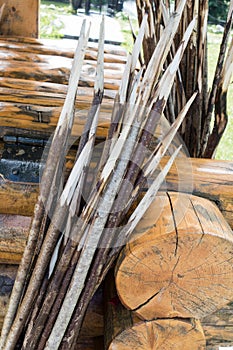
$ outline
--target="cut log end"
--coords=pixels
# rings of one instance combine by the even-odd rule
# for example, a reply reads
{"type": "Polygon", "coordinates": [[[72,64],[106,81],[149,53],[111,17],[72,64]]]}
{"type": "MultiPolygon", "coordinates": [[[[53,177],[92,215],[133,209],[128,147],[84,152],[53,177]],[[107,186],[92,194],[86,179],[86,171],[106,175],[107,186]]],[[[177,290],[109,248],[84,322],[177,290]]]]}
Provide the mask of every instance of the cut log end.
{"type": "Polygon", "coordinates": [[[132,350],[130,349],[139,350],[151,350],[149,349],[158,350],[179,350],[200,350],[205,349],[205,338],[199,322],[193,322],[189,320],[166,320],[158,320],[154,321],[137,323],[132,327],[124,331],[116,336],[109,347],[109,350],[132,350]]]}
{"type": "Polygon", "coordinates": [[[192,196],[177,194],[169,194],[161,199],[156,199],[143,221],[135,236],[121,253],[116,269],[116,285],[120,299],[127,308],[135,311],[141,317],[147,320],[151,320],[157,317],[161,318],[180,317],[193,317],[199,319],[213,312],[233,299],[233,269],[232,265],[233,253],[233,233],[219,211],[214,205],[207,200],[192,196]],[[156,222],[154,214],[160,207],[161,212],[156,222]]]}

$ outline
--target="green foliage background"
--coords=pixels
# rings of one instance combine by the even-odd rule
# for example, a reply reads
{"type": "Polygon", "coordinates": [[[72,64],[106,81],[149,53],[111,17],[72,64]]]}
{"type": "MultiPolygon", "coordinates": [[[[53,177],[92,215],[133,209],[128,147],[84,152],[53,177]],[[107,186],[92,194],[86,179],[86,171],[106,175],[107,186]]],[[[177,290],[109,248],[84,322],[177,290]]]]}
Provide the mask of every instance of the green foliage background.
{"type": "Polygon", "coordinates": [[[224,23],[225,18],[226,19],[228,8],[230,1],[231,0],[209,0],[209,22],[215,24],[224,23]]]}

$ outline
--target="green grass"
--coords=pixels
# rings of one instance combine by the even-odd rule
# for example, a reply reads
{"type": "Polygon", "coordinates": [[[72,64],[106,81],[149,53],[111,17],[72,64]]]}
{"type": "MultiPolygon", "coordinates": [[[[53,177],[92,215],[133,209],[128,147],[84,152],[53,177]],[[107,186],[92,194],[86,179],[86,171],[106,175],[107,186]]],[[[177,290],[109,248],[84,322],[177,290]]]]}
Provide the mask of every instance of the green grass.
{"type": "MultiPolygon", "coordinates": [[[[228,92],[227,106],[228,118],[228,124],[224,134],[217,149],[215,158],[218,159],[229,160],[233,160],[233,81],[232,79],[228,92]]],[[[208,62],[209,82],[209,86],[211,86],[215,70],[218,57],[219,49],[221,43],[222,35],[214,33],[209,29],[208,36],[208,62]]]]}
{"type": "Polygon", "coordinates": [[[40,37],[43,38],[61,38],[62,36],[61,31],[64,27],[64,26],[63,22],[59,19],[59,15],[67,14],[71,14],[71,6],[67,3],[61,3],[53,1],[51,1],[41,0],[40,11],[40,37]]]}
{"type": "MultiPolygon", "coordinates": [[[[129,21],[128,16],[121,12],[116,15],[116,19],[117,19],[121,27],[121,30],[123,35],[124,41],[122,44],[122,45],[127,51],[128,52],[132,52],[133,44],[133,38],[131,30],[129,21]]],[[[138,23],[136,19],[132,19],[131,22],[135,32],[137,35],[138,27],[138,23]]]]}

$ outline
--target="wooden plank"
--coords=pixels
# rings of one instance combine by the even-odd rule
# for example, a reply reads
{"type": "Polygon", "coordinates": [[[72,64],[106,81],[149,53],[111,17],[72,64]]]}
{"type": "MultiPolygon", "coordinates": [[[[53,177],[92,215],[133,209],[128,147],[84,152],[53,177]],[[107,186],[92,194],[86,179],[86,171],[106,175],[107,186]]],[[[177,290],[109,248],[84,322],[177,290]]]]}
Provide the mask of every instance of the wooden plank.
{"type": "Polygon", "coordinates": [[[1,35],[12,36],[21,36],[34,37],[34,38],[38,37],[39,29],[39,6],[40,0],[0,0],[0,7],[5,3],[6,4],[4,9],[0,32],[1,35]]]}

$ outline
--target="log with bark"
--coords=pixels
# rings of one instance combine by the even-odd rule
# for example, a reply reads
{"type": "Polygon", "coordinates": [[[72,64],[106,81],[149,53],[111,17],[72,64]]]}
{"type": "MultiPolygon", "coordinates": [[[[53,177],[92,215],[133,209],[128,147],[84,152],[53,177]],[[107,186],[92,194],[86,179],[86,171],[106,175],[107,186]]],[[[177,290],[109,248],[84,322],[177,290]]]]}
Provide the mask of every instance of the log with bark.
{"type": "Polygon", "coordinates": [[[25,246],[31,222],[31,217],[22,216],[14,215],[0,215],[0,264],[18,264],[20,263],[25,246]]]}
{"type": "MultiPolygon", "coordinates": [[[[222,213],[229,224],[233,229],[233,220],[232,216],[233,208],[232,180],[233,174],[233,167],[232,162],[217,160],[196,159],[180,157],[176,159],[175,163],[171,168],[166,178],[166,182],[165,187],[171,191],[180,191],[186,193],[192,193],[201,197],[209,199],[216,203],[222,213]]],[[[37,197],[39,189],[38,184],[26,183],[18,183],[5,180],[7,179],[0,178],[0,193],[2,200],[0,203],[0,213],[5,214],[15,214],[29,216],[33,216],[33,210],[37,197]]],[[[72,168],[74,157],[73,155],[68,157],[66,162],[67,168],[72,168]]],[[[161,163],[162,167],[166,162],[166,156],[161,163]]]]}
{"type": "MultiPolygon", "coordinates": [[[[61,40],[45,39],[35,39],[24,37],[8,37],[0,36],[0,45],[1,49],[8,50],[11,52],[17,52],[21,53],[49,55],[61,57],[73,58],[74,54],[77,44],[77,40],[65,39],[61,40]]],[[[126,53],[125,49],[119,46],[105,44],[104,51],[105,54],[104,58],[104,62],[115,63],[119,63],[121,64],[126,62],[127,53],[126,53]]],[[[87,50],[85,52],[85,59],[87,59],[96,61],[97,59],[98,44],[88,42],[87,50]]]]}
{"type": "Polygon", "coordinates": [[[139,316],[147,320],[157,317],[161,318],[172,317],[193,317],[199,319],[217,310],[233,300],[233,276],[232,263],[233,233],[229,226],[216,206],[209,201],[195,196],[178,193],[169,193],[157,198],[137,229],[131,240],[122,251],[118,260],[116,268],[116,287],[122,303],[128,308],[135,311],[139,316]]]}

